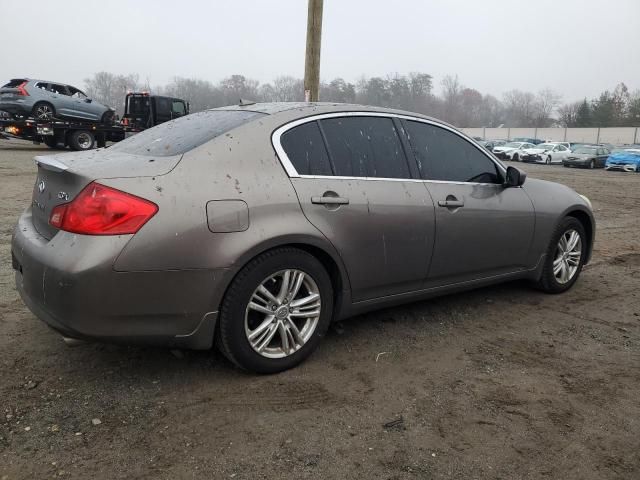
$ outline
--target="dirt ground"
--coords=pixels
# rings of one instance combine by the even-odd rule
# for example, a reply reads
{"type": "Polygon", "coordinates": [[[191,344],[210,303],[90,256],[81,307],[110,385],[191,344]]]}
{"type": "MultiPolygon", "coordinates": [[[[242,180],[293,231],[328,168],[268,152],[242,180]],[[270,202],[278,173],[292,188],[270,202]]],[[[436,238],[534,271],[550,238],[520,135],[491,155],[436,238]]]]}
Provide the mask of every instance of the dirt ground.
{"type": "Polygon", "coordinates": [[[254,376],[238,371],[214,352],[187,352],[177,356],[166,350],[88,344],[71,348],[28,311],[16,294],[10,258],[10,236],[18,215],[28,205],[36,173],[31,157],[47,150],[27,143],[0,140],[0,467],[0,480],[60,478],[151,479],[233,478],[238,479],[413,479],[639,479],[640,471],[640,175],[536,165],[523,166],[530,176],[564,182],[592,199],[598,223],[594,258],[575,287],[565,295],[549,296],[531,289],[524,283],[512,283],[372,313],[335,326],[316,353],[299,368],[275,376],[254,376]]]}

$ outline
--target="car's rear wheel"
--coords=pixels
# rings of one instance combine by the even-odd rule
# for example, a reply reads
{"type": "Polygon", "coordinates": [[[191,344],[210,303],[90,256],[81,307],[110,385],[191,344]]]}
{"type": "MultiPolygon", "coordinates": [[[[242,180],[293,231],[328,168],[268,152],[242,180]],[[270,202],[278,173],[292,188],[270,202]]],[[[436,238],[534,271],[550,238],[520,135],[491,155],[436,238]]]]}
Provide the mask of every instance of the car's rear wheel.
{"type": "Polygon", "coordinates": [[[333,307],[333,290],[330,278],[321,263],[309,253],[293,248],[279,248],[258,256],[243,268],[232,282],[224,298],[221,309],[216,342],[222,352],[228,359],[241,368],[258,373],[276,373],[296,366],[311,354],[325,334],[331,320],[333,307]]]}
{"type": "Polygon", "coordinates": [[[74,130],[69,134],[67,143],[72,150],[79,151],[89,150],[95,147],[95,139],[94,135],[90,132],[85,130],[74,130]]]}
{"type": "Polygon", "coordinates": [[[55,108],[52,104],[45,102],[39,102],[34,105],[32,111],[32,115],[34,119],[41,120],[51,120],[55,118],[56,114],[55,108]]]}
{"type": "Polygon", "coordinates": [[[573,217],[566,217],[560,224],[552,237],[548,248],[544,268],[538,286],[544,291],[550,293],[561,293],[571,288],[579,276],[586,258],[588,243],[584,227],[580,221],[573,217]]]}

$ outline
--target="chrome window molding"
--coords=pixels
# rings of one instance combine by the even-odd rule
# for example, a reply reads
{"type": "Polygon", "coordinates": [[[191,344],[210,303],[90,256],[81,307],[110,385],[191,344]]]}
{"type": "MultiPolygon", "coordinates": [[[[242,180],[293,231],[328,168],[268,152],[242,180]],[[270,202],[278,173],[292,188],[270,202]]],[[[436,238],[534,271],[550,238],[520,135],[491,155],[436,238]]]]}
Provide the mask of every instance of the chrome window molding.
{"type": "Polygon", "coordinates": [[[362,116],[395,118],[424,123],[438,127],[449,131],[460,137],[463,141],[467,141],[489,159],[503,175],[507,170],[471,139],[461,132],[453,128],[438,122],[418,117],[401,114],[365,111],[348,111],[346,112],[336,112],[313,115],[295,120],[278,127],[271,135],[272,144],[281,163],[290,178],[325,179],[352,180],[391,181],[452,184],[469,185],[500,185],[493,183],[465,182],[423,179],[410,179],[375,177],[309,175],[299,174],[281,145],[281,136],[290,129],[303,124],[328,118],[362,116]]]}

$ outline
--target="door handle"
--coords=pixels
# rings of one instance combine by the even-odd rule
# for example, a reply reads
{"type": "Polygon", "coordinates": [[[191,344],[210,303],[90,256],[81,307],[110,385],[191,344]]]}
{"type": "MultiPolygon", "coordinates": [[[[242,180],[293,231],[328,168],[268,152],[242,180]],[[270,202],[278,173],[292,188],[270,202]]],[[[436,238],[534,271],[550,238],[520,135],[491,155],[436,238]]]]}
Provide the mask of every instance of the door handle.
{"type": "Polygon", "coordinates": [[[463,207],[464,205],[464,201],[458,200],[441,200],[437,202],[440,207],[455,208],[463,207]]]}
{"type": "Polygon", "coordinates": [[[346,205],[350,203],[348,198],[329,196],[312,196],[311,199],[312,204],[336,205],[346,205]]]}

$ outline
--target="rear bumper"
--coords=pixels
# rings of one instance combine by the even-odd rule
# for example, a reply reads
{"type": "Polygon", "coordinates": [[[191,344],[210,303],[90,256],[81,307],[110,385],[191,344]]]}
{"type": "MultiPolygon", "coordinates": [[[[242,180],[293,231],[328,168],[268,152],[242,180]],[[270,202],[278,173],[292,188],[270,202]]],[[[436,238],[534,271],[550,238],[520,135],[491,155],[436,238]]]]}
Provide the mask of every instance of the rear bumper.
{"type": "Polygon", "coordinates": [[[48,241],[35,230],[31,221],[31,213],[28,209],[20,218],[12,239],[12,254],[17,290],[30,310],[50,327],[66,336],[81,339],[199,349],[211,348],[217,316],[215,303],[221,296],[220,290],[227,278],[227,270],[188,270],[120,272],[113,271],[113,264],[131,236],[112,236],[98,237],[78,235],[61,232],[48,241]]]}
{"type": "Polygon", "coordinates": [[[28,97],[24,97],[24,99],[14,99],[10,100],[4,99],[0,99],[0,110],[2,110],[14,114],[30,114],[33,107],[33,101],[28,97]]]}

